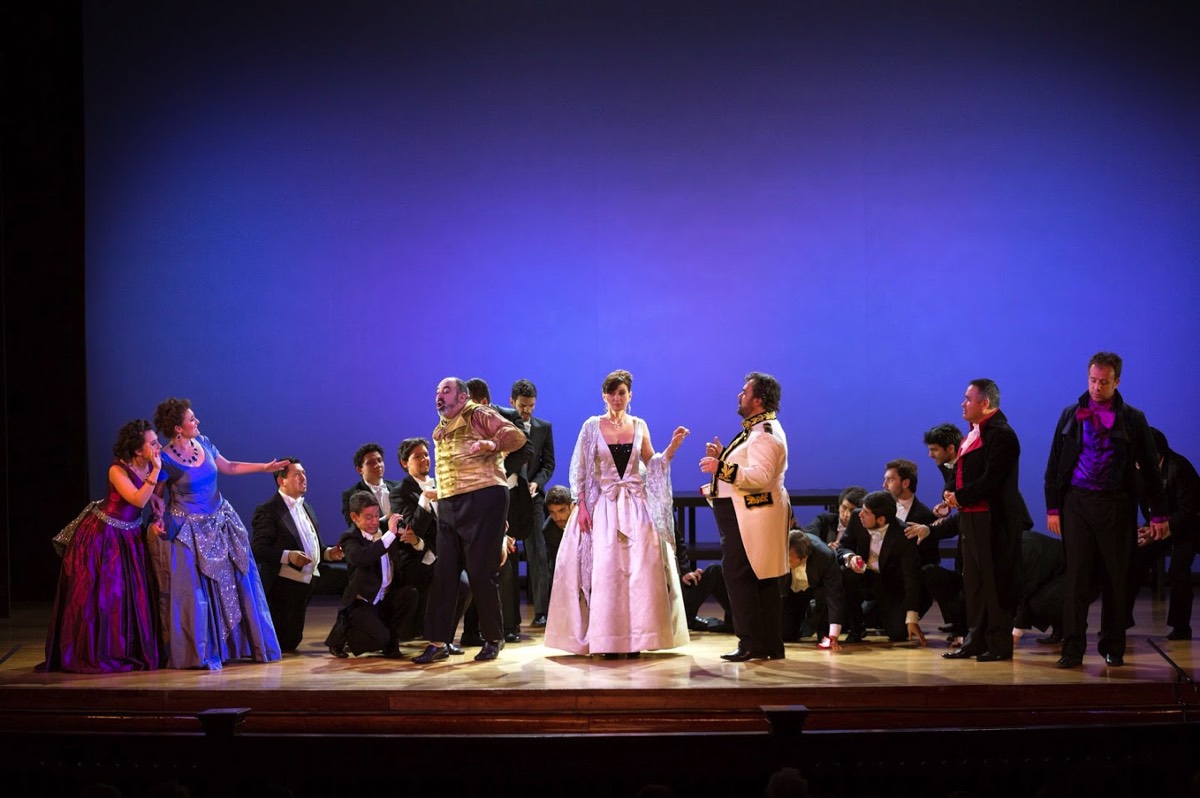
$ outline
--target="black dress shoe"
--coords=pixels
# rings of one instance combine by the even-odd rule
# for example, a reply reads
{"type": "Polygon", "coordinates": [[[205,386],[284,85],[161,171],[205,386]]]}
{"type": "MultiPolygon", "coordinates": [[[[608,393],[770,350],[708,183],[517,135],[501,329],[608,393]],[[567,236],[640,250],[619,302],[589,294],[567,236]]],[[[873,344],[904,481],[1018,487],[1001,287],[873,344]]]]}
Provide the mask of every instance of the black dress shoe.
{"type": "Polygon", "coordinates": [[[432,644],[428,645],[423,653],[413,658],[412,662],[416,664],[429,664],[435,661],[447,659],[449,655],[449,650],[447,646],[438,646],[432,644]]]}
{"type": "Polygon", "coordinates": [[[720,655],[722,659],[731,662],[743,662],[758,658],[758,659],[765,658],[764,655],[753,653],[746,649],[739,647],[733,651],[720,655]]]}
{"type": "Polygon", "coordinates": [[[328,646],[330,654],[337,658],[348,658],[349,654],[346,650],[346,644],[332,645],[328,646]]]}
{"type": "Polygon", "coordinates": [[[479,653],[474,657],[475,661],[488,661],[495,660],[498,656],[499,652],[504,646],[504,641],[485,641],[479,653]]]}
{"type": "Polygon", "coordinates": [[[546,626],[547,622],[547,618],[545,614],[538,614],[532,621],[531,626],[534,628],[542,628],[546,626]]]}
{"type": "Polygon", "coordinates": [[[1056,630],[1044,637],[1037,638],[1036,643],[1044,645],[1060,645],[1063,641],[1063,636],[1056,630]]]}
{"type": "Polygon", "coordinates": [[[937,630],[942,633],[946,633],[949,634],[954,632],[955,628],[953,624],[946,624],[941,626],[937,627],[937,630]]]}
{"type": "Polygon", "coordinates": [[[1124,665],[1124,661],[1122,656],[1110,653],[1104,655],[1104,660],[1106,665],[1115,667],[1124,665]]]}
{"type": "Polygon", "coordinates": [[[1012,652],[1000,653],[986,651],[976,656],[976,662],[990,662],[1007,661],[1012,659],[1012,652]]]}
{"type": "Polygon", "coordinates": [[[460,639],[460,645],[463,647],[473,647],[482,646],[483,642],[484,642],[479,632],[475,631],[470,633],[464,632],[460,639]]]}
{"type": "Polygon", "coordinates": [[[507,643],[514,643],[519,642],[520,638],[519,632],[505,632],[503,640],[507,643]]]}
{"type": "Polygon", "coordinates": [[[384,658],[393,659],[402,659],[405,655],[400,650],[398,646],[391,646],[384,648],[382,653],[384,658]]]}
{"type": "Polygon", "coordinates": [[[975,653],[964,648],[959,648],[959,649],[943,653],[942,658],[950,660],[969,659],[973,658],[977,655],[975,653]]]}
{"type": "Polygon", "coordinates": [[[1167,640],[1176,641],[1186,641],[1192,639],[1192,632],[1190,627],[1174,628],[1166,637],[1167,640]]]}
{"type": "Polygon", "coordinates": [[[1067,655],[1062,655],[1056,664],[1056,667],[1060,669],[1066,669],[1080,667],[1082,664],[1082,658],[1077,656],[1067,655]]]}
{"type": "Polygon", "coordinates": [[[454,644],[450,642],[445,645],[450,655],[462,655],[465,653],[463,648],[454,644]]]}
{"type": "Polygon", "coordinates": [[[843,642],[849,644],[854,644],[863,642],[864,634],[862,630],[854,630],[847,635],[843,642]]]}

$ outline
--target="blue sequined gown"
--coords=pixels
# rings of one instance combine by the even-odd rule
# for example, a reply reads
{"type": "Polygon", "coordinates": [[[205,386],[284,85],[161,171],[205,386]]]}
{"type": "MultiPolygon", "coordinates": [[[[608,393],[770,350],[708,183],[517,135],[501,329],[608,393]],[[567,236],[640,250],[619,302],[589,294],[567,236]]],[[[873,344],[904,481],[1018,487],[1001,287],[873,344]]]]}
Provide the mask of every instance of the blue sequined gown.
{"type": "Polygon", "coordinates": [[[279,661],[281,652],[255,562],[251,553],[248,532],[232,506],[221,496],[217,484],[217,448],[203,435],[195,439],[205,452],[203,463],[181,464],[166,448],[162,453],[162,464],[168,480],[169,494],[164,518],[166,537],[152,542],[151,553],[160,594],[159,607],[166,667],[220,669],[225,661],[249,657],[259,661],[279,661]]]}

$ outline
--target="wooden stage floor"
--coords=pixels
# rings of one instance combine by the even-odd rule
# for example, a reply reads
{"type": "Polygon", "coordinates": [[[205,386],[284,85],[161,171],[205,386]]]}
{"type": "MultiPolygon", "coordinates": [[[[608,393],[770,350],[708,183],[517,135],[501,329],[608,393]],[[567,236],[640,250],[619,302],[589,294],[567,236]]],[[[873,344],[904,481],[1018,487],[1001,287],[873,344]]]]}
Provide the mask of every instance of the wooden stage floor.
{"type": "MultiPolygon", "coordinates": [[[[1190,675],[1198,659],[1198,643],[1165,641],[1165,603],[1141,599],[1124,668],[1107,668],[1095,653],[1094,634],[1082,669],[1057,670],[1058,649],[1026,637],[1012,662],[983,664],[942,660],[947,648],[935,608],[921,624],[931,644],[926,648],[872,639],[834,654],[816,649],[811,640],[788,645],[786,660],[731,664],[718,657],[733,647],[732,635],[699,633],[682,649],[644,654],[633,661],[570,656],[543,647],[540,631],[522,625],[523,640],[507,646],[494,663],[474,663],[473,652],[425,667],[375,656],[338,660],[320,644],[336,612],[333,598],[318,597],[309,610],[307,634],[299,652],[275,663],[236,662],[219,671],[164,671],[100,676],[34,673],[34,667],[42,658],[49,605],[18,605],[12,618],[0,621],[0,654],[19,644],[21,648],[0,666],[0,731],[197,732],[197,712],[212,708],[249,707],[244,729],[248,733],[359,734],[575,734],[763,732],[770,726],[764,707],[808,707],[806,730],[992,728],[1085,724],[1178,722],[1193,715],[1199,698],[1190,684],[1179,690],[1175,671],[1146,641],[1152,639],[1190,675]]],[[[416,643],[405,650],[410,657],[422,649],[416,643]]],[[[701,612],[717,615],[720,608],[706,606],[701,612]]],[[[1095,606],[1090,629],[1098,628],[1095,606]]]]}

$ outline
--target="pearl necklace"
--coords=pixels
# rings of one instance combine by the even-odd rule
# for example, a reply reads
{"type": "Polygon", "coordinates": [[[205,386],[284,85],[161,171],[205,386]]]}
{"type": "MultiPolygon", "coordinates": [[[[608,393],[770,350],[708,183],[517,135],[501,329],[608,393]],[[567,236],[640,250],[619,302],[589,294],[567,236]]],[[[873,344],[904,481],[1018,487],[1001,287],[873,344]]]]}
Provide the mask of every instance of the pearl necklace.
{"type": "Polygon", "coordinates": [[[628,419],[628,415],[622,415],[619,421],[613,419],[612,415],[606,415],[605,418],[611,426],[618,430],[622,429],[628,419]]]}
{"type": "Polygon", "coordinates": [[[198,461],[200,456],[200,450],[193,440],[189,440],[191,456],[189,457],[180,452],[175,446],[173,442],[169,443],[169,448],[180,462],[189,465],[198,461]]]}

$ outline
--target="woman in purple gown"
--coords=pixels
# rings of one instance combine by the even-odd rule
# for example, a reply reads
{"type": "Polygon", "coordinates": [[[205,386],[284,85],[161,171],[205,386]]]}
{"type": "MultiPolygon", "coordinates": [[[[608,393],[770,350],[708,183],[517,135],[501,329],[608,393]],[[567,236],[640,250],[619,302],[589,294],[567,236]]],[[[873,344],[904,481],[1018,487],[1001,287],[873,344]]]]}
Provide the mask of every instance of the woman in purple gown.
{"type": "Polygon", "coordinates": [[[41,671],[61,671],[93,674],[157,669],[158,665],[157,639],[140,517],[155,488],[161,468],[159,441],[147,420],[137,419],[122,426],[113,449],[115,459],[108,472],[109,494],[104,504],[92,504],[66,547],[46,642],[46,660],[36,668],[41,671]]]}

